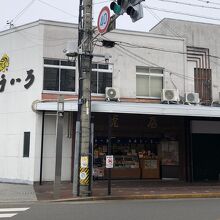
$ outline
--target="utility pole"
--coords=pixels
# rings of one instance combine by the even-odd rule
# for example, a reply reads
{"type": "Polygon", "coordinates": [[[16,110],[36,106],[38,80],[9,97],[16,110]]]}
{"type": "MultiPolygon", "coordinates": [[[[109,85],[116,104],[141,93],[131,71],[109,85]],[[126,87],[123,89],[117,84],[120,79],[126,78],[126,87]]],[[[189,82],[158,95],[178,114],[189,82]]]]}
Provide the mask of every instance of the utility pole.
{"type": "Polygon", "coordinates": [[[60,95],[57,104],[57,109],[56,128],[56,154],[55,167],[55,171],[54,190],[54,198],[57,199],[60,197],[61,179],[62,161],[62,150],[63,132],[64,114],[64,97],[60,95]]]}
{"type": "Polygon", "coordinates": [[[90,91],[91,83],[92,56],[92,49],[93,51],[92,42],[92,0],[83,0],[81,5],[79,6],[83,13],[82,18],[82,30],[80,30],[82,34],[81,47],[81,53],[79,56],[80,63],[79,76],[79,96],[78,100],[80,107],[78,111],[80,121],[79,154],[79,196],[90,196],[92,193],[91,189],[92,173],[92,166],[91,131],[91,89],[90,91]]]}

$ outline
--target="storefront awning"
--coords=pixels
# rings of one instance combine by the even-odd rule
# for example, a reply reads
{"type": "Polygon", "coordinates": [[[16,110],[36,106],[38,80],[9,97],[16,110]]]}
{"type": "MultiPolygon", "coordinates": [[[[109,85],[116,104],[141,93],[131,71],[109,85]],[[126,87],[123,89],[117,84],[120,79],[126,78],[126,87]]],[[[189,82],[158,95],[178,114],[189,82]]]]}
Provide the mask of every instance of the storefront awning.
{"type": "MultiPolygon", "coordinates": [[[[158,104],[140,103],[118,102],[92,101],[92,112],[115,113],[137,114],[156,115],[184,116],[208,117],[220,117],[220,107],[205,106],[197,105],[170,104],[158,104]]],[[[38,111],[57,111],[57,102],[39,102],[34,104],[34,109],[38,111]]],[[[64,108],[65,111],[77,111],[78,108],[77,101],[65,101],[64,108]]]]}

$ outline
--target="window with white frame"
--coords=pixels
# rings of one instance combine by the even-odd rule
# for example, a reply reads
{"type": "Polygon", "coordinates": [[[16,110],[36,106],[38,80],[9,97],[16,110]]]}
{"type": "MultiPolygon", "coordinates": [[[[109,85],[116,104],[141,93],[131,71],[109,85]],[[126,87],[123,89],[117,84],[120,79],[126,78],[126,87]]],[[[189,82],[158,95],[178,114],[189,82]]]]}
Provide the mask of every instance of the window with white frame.
{"type": "Polygon", "coordinates": [[[137,66],[136,69],[136,96],[139,97],[158,98],[162,97],[161,96],[161,91],[163,88],[163,70],[162,68],[154,67],[147,67],[137,66]]]}
{"type": "Polygon", "coordinates": [[[75,76],[76,66],[75,61],[71,61],[54,59],[46,59],[48,58],[44,59],[44,73],[43,90],[55,91],[74,92],[75,92],[75,76]]]}
{"type": "Polygon", "coordinates": [[[113,67],[111,64],[101,63],[103,64],[97,63],[93,63],[92,66],[91,84],[91,91],[92,93],[101,94],[105,94],[105,88],[108,87],[112,87],[112,73],[113,67]]]}

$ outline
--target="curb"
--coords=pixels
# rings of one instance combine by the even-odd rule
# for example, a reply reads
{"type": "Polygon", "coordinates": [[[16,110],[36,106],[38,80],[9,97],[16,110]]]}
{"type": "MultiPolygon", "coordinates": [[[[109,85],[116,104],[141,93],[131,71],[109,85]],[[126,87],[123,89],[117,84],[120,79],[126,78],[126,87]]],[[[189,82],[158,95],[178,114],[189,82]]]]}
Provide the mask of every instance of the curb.
{"type": "Polygon", "coordinates": [[[205,198],[220,198],[220,192],[216,193],[206,193],[188,194],[165,194],[151,195],[147,194],[143,195],[135,195],[117,196],[101,196],[83,197],[71,198],[61,199],[49,200],[49,202],[77,202],[82,201],[80,202],[87,201],[91,201],[110,200],[139,200],[158,199],[182,199],[205,198]]]}

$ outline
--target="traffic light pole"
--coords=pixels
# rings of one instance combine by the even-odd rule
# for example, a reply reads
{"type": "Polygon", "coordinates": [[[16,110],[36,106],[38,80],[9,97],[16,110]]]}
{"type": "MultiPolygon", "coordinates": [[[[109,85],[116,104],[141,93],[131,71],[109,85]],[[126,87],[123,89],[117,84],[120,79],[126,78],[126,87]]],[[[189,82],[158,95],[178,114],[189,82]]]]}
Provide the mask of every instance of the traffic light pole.
{"type": "Polygon", "coordinates": [[[92,0],[83,0],[83,4],[78,7],[82,7],[83,12],[82,19],[83,19],[82,24],[82,43],[81,45],[82,53],[79,58],[80,60],[80,71],[79,69],[80,74],[79,83],[80,81],[79,93],[80,95],[78,100],[80,107],[78,110],[79,111],[80,127],[79,144],[80,148],[79,153],[80,151],[79,158],[79,196],[90,196],[92,192],[91,190],[92,172],[92,156],[91,151],[92,153],[91,144],[91,122],[90,124],[91,118],[91,89],[90,91],[91,83],[91,78],[92,56],[92,49],[93,51],[92,44],[92,0]]]}

